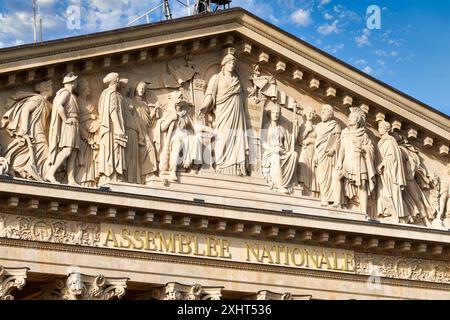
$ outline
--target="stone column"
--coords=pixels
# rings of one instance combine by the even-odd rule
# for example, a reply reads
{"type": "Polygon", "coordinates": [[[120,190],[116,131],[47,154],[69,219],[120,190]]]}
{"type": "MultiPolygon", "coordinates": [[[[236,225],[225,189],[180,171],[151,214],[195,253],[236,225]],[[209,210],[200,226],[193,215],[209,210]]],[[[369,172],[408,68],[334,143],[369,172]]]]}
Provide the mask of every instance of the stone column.
{"type": "Polygon", "coordinates": [[[125,293],[127,278],[108,278],[102,275],[94,276],[86,275],[79,273],[71,273],[65,278],[56,280],[52,283],[43,286],[43,294],[37,298],[39,299],[48,300],[105,300],[118,299],[122,298],[125,293]]]}
{"type": "Polygon", "coordinates": [[[15,289],[21,290],[26,283],[27,273],[29,269],[25,267],[26,268],[7,268],[1,265],[0,266],[0,300],[14,300],[14,296],[10,293],[15,289]]]}

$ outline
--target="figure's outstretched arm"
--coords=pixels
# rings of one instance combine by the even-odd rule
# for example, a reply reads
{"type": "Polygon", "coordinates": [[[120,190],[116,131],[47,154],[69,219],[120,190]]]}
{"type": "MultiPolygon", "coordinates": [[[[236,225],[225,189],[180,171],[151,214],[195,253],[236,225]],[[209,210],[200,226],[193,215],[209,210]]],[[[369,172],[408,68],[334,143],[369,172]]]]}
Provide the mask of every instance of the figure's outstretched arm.
{"type": "Polygon", "coordinates": [[[178,118],[178,116],[176,112],[171,113],[166,119],[162,121],[161,126],[161,131],[163,132],[167,131],[169,127],[172,122],[177,120],[178,118]]]}

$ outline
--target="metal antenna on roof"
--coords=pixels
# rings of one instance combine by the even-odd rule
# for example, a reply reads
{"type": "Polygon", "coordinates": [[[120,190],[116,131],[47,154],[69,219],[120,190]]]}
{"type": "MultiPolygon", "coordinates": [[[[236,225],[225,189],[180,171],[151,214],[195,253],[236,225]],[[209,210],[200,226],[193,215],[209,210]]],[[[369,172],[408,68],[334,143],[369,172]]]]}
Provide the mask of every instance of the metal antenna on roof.
{"type": "Polygon", "coordinates": [[[222,9],[226,9],[230,7],[230,2],[231,4],[232,0],[196,0],[195,8],[194,10],[194,14],[208,13],[215,12],[218,10],[222,9]]]}
{"type": "Polygon", "coordinates": [[[172,14],[169,0],[163,0],[160,4],[141,15],[127,24],[127,26],[129,26],[136,22],[144,17],[146,17],[147,24],[148,23],[150,23],[150,17],[149,15],[153,12],[161,8],[166,19],[167,20],[173,19],[172,18],[172,14]]]}
{"type": "Polygon", "coordinates": [[[34,43],[38,42],[37,41],[37,33],[36,16],[36,1],[38,0],[34,0],[32,1],[33,7],[33,23],[34,39],[34,43]]]}
{"type": "Polygon", "coordinates": [[[166,18],[166,20],[172,19],[172,14],[171,12],[169,0],[164,0],[164,14],[166,18]]]}
{"type": "MultiPolygon", "coordinates": [[[[230,7],[231,0],[195,0],[194,8],[192,12],[193,15],[204,13],[208,13],[215,12],[221,9],[226,9],[230,7]]],[[[170,20],[173,18],[171,9],[170,0],[163,0],[160,4],[146,12],[141,15],[128,23],[127,26],[131,25],[145,16],[147,23],[150,23],[150,14],[158,9],[162,8],[163,13],[166,20],[170,20]]],[[[187,9],[187,16],[191,15],[191,0],[175,0],[187,9]]]]}

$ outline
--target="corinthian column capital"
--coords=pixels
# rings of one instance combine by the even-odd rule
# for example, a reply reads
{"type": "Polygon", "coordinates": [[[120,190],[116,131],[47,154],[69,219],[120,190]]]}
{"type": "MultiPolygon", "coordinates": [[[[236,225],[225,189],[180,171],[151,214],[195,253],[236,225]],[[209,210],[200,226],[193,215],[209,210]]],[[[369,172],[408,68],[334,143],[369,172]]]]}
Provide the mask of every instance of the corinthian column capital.
{"type": "Polygon", "coordinates": [[[14,298],[11,292],[15,289],[21,290],[25,284],[27,276],[28,268],[7,268],[1,265],[0,266],[0,300],[13,300],[14,298]]]}

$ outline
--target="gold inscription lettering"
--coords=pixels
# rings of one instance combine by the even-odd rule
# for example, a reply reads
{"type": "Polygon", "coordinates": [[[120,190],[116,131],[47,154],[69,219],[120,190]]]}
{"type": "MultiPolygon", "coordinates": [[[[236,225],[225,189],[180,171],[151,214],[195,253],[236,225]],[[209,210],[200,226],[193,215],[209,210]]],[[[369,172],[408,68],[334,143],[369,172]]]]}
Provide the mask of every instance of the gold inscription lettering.
{"type": "Polygon", "coordinates": [[[247,257],[246,261],[251,261],[250,257],[250,253],[252,253],[253,257],[259,262],[262,262],[259,257],[259,244],[256,243],[253,247],[250,243],[245,242],[246,247],[247,257]]]}
{"type": "Polygon", "coordinates": [[[114,233],[111,228],[109,228],[107,234],[105,241],[103,245],[107,247],[108,247],[108,242],[111,241],[113,242],[113,247],[119,247],[117,240],[114,233]]]}
{"type": "Polygon", "coordinates": [[[168,252],[175,253],[175,235],[172,233],[169,234],[166,240],[163,233],[158,231],[159,247],[158,251],[163,252],[168,252]]]}
{"type": "Polygon", "coordinates": [[[191,243],[190,237],[187,236],[182,234],[179,234],[178,237],[178,253],[185,254],[190,254],[192,250],[190,245],[191,243]]]}

